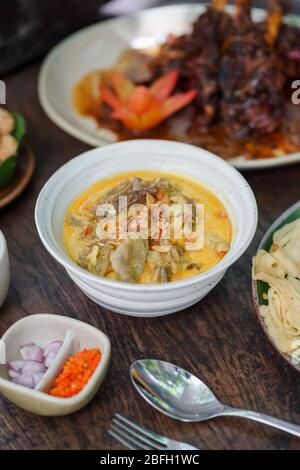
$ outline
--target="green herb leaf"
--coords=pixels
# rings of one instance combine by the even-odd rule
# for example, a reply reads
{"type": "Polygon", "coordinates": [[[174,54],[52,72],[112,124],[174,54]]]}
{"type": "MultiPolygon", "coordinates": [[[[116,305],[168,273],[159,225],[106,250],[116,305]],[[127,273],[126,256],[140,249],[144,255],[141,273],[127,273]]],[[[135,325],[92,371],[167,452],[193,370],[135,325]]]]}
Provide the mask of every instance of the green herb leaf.
{"type": "Polygon", "coordinates": [[[1,188],[9,184],[10,184],[11,181],[13,177],[17,161],[17,157],[18,156],[14,155],[5,160],[1,165],[0,163],[0,188],[1,188]]]}
{"type": "Polygon", "coordinates": [[[18,113],[14,112],[12,113],[15,121],[15,126],[12,134],[18,142],[20,146],[20,144],[25,134],[26,130],[26,126],[24,118],[18,113]]]}

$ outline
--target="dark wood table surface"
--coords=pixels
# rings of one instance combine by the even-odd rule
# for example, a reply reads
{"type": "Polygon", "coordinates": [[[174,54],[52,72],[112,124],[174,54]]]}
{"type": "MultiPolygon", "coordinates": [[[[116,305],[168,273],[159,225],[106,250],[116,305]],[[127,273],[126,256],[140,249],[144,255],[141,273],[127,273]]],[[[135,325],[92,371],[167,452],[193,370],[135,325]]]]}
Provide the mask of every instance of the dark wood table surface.
{"type": "Polygon", "coordinates": [[[7,238],[12,272],[9,296],[0,311],[0,335],[16,321],[27,315],[48,312],[74,317],[89,323],[104,331],[112,341],[112,359],[108,374],[99,392],[89,405],[73,415],[57,418],[39,417],[24,411],[4,399],[0,398],[0,449],[122,449],[107,433],[113,413],[118,412],[130,417],[158,432],[176,439],[193,443],[202,449],[300,449],[300,440],[289,435],[260,424],[236,418],[219,418],[208,422],[189,424],[177,422],[155,411],[138,396],[131,384],[128,374],[130,364],[137,358],[160,358],[177,364],[193,372],[206,381],[225,404],[256,410],[300,424],[300,375],[288,365],[273,348],[264,335],[256,318],[251,296],[251,259],[264,232],[275,218],[300,197],[300,165],[244,174],[255,192],[259,209],[259,222],[256,237],[244,256],[232,267],[214,290],[198,304],[182,312],[155,319],[138,319],[109,312],[93,303],[70,280],[63,269],[46,251],[39,240],[34,221],[34,207],[39,191],[51,174],[63,164],[89,148],[58,128],[46,117],[39,104],[37,94],[38,65],[33,65],[6,78],[9,107],[22,113],[26,118],[28,129],[28,139],[36,155],[37,165],[32,182],[19,199],[0,212],[0,226],[7,238]]]}

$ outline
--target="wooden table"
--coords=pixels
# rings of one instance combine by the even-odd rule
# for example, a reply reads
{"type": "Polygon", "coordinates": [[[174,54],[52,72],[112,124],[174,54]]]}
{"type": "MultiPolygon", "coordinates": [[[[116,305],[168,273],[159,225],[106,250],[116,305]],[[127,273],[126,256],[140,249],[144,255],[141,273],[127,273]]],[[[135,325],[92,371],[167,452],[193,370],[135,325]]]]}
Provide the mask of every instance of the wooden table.
{"type": "Polygon", "coordinates": [[[9,295],[0,312],[0,335],[13,323],[26,315],[48,312],[69,316],[88,322],[104,331],[112,341],[112,360],[108,375],[98,394],[87,407],[73,415],[60,418],[47,418],[35,416],[18,408],[4,399],[0,398],[0,449],[122,449],[119,445],[106,434],[115,411],[129,416],[152,429],[176,439],[193,443],[203,449],[295,449],[300,447],[300,440],[257,423],[235,418],[222,418],[203,423],[187,424],[176,422],[154,410],[139,397],[131,385],[128,374],[130,364],[136,359],[148,357],[159,358],[175,363],[195,373],[210,385],[220,399],[226,404],[257,410],[300,424],[300,376],[274,350],[263,334],[256,318],[252,301],[250,285],[251,258],[262,235],[274,219],[300,197],[300,166],[244,174],[255,192],[259,209],[259,223],[256,237],[245,255],[233,266],[215,289],[201,302],[185,311],[168,316],[149,320],[132,318],[109,312],[90,301],[70,280],[61,266],[46,252],[39,239],[34,222],[34,207],[39,191],[52,173],[68,160],[86,150],[87,146],[71,137],[52,124],[40,107],[37,96],[38,65],[33,65],[7,78],[8,105],[25,115],[28,128],[28,138],[37,157],[37,168],[31,184],[19,199],[0,212],[0,226],[7,238],[10,256],[12,275],[9,295]]]}

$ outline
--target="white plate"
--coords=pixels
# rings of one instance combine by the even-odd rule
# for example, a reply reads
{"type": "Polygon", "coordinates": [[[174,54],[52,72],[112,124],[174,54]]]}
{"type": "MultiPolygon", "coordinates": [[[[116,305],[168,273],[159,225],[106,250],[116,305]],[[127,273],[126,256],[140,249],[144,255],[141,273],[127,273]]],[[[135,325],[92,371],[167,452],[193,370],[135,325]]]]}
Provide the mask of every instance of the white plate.
{"type": "MultiPolygon", "coordinates": [[[[187,4],[155,8],[143,11],[123,17],[99,23],[84,29],[72,35],[60,43],[48,54],[41,67],[39,78],[39,97],[41,104],[49,118],[68,133],[82,141],[93,146],[101,146],[115,141],[114,135],[107,130],[99,128],[92,119],[80,116],[75,110],[72,104],[71,95],[74,85],[86,74],[96,69],[109,67],[116,62],[121,53],[126,49],[133,48],[151,47],[164,42],[169,33],[180,35],[190,30],[192,22],[206,9],[203,5],[187,4]]],[[[238,169],[259,169],[292,164],[300,161],[300,152],[284,156],[255,160],[247,160],[241,157],[229,161],[238,169]]],[[[253,9],[253,16],[255,20],[259,20],[265,16],[264,10],[253,9]]],[[[292,15],[291,22],[300,26],[300,17],[292,15]]],[[[232,11],[232,7],[228,7],[228,11],[232,11]]]]}

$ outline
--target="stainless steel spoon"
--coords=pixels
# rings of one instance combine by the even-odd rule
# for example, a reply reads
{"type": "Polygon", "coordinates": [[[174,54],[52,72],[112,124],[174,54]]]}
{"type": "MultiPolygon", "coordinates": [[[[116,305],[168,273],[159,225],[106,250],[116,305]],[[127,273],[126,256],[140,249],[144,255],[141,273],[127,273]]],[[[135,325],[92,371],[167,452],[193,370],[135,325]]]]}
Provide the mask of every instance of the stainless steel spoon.
{"type": "Polygon", "coordinates": [[[163,361],[148,359],[135,361],[130,368],[130,375],[134,385],[142,397],[154,407],[163,413],[175,419],[187,422],[197,422],[206,420],[220,416],[237,416],[260,422],[287,432],[296,436],[300,437],[300,426],[256,412],[228,407],[222,404],[215,396],[212,392],[200,379],[175,365],[163,361]]]}

